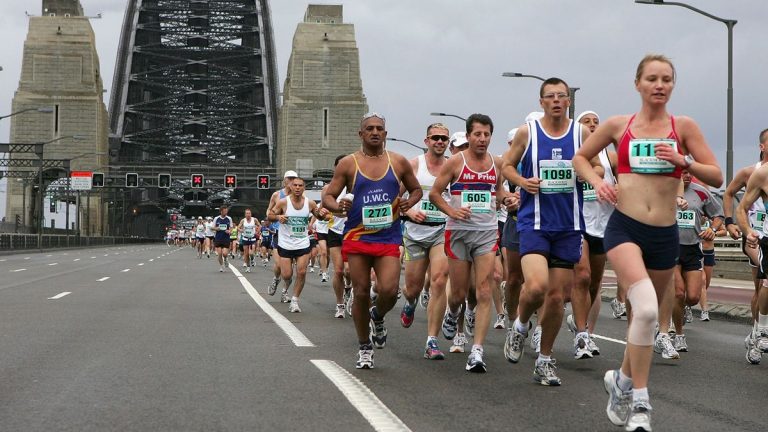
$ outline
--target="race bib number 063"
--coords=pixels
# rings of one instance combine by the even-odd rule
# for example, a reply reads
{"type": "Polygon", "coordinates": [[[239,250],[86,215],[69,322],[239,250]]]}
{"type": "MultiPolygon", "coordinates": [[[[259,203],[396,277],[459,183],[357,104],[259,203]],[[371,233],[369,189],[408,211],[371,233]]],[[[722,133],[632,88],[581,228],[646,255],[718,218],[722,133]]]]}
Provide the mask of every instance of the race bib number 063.
{"type": "Polygon", "coordinates": [[[694,211],[688,210],[684,211],[679,209],[677,212],[677,223],[679,228],[688,229],[695,229],[696,214],[694,211]]]}

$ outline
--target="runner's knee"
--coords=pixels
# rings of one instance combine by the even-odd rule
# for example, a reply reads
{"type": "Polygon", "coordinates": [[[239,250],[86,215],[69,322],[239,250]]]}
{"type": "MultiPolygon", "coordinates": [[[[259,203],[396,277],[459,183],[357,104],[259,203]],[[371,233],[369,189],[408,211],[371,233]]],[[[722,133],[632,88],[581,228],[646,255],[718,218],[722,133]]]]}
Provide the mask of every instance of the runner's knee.
{"type": "Polygon", "coordinates": [[[658,306],[656,293],[652,281],[648,278],[639,281],[630,286],[627,293],[627,297],[632,309],[632,322],[629,327],[628,336],[627,341],[633,345],[644,346],[648,346],[652,345],[654,339],[653,334],[655,326],[658,320],[658,306]]]}

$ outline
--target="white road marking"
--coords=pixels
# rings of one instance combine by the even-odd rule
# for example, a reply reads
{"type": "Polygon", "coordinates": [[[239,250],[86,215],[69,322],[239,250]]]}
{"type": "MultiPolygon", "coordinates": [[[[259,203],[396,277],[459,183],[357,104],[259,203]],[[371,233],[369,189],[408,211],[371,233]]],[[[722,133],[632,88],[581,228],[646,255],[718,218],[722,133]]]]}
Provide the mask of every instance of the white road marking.
{"type": "Polygon", "coordinates": [[[104,254],[105,257],[109,255],[108,254],[104,254]]]}
{"type": "Polygon", "coordinates": [[[52,266],[58,265],[58,263],[50,263],[47,265],[52,266]]]}
{"type": "Polygon", "coordinates": [[[48,254],[50,255],[46,255],[46,257],[50,257],[53,255],[48,254]]]}
{"type": "Polygon", "coordinates": [[[592,334],[591,337],[595,337],[594,338],[608,341],[624,345],[628,344],[624,341],[608,337],[595,334],[592,334]]]}
{"type": "Polygon", "coordinates": [[[297,347],[314,347],[315,345],[291,322],[281,314],[259,294],[251,284],[231,263],[229,267],[244,288],[260,308],[281,328],[297,347]]]}
{"type": "Polygon", "coordinates": [[[93,256],[89,258],[94,259],[97,258],[95,257],[97,256],[93,256]]]}
{"type": "Polygon", "coordinates": [[[18,272],[25,271],[28,269],[24,268],[20,268],[20,269],[11,270],[11,272],[18,272]]]}
{"type": "Polygon", "coordinates": [[[70,292],[63,292],[53,297],[47,298],[50,300],[56,300],[68,295],[72,293],[70,292]]]}
{"type": "Polygon", "coordinates": [[[149,259],[149,262],[153,262],[155,260],[153,259],[149,259]]]}
{"type": "Polygon", "coordinates": [[[139,263],[138,266],[142,266],[145,264],[143,263],[139,263]]]}
{"type": "Polygon", "coordinates": [[[375,431],[411,431],[364,383],[333,361],[325,360],[310,360],[314,365],[331,381],[370,424],[375,431]]]}
{"type": "Polygon", "coordinates": [[[125,269],[120,272],[127,272],[131,270],[132,269],[125,269]]]}
{"type": "Polygon", "coordinates": [[[97,280],[98,282],[102,282],[107,280],[111,278],[109,277],[103,277],[97,280]]]}
{"type": "Polygon", "coordinates": [[[24,260],[28,260],[32,257],[25,257],[24,260]]]}
{"type": "Polygon", "coordinates": [[[3,260],[0,260],[0,262],[4,262],[8,260],[5,259],[1,259],[3,260]]]}
{"type": "Polygon", "coordinates": [[[81,261],[80,260],[80,258],[76,258],[78,259],[74,259],[73,262],[81,261]]]}

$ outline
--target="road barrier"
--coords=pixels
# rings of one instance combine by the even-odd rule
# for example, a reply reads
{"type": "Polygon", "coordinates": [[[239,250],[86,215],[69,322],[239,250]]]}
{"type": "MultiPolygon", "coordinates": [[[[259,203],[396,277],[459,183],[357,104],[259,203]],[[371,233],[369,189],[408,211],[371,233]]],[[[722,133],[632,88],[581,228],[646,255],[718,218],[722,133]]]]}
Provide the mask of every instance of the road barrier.
{"type": "Polygon", "coordinates": [[[38,236],[33,234],[0,233],[0,251],[61,248],[72,247],[106,246],[110,245],[133,244],[160,242],[161,240],[152,238],[126,237],[92,236],[93,237],[77,236],[73,235],[69,236],[63,235],[45,234],[41,236],[42,244],[38,244],[38,236]]]}

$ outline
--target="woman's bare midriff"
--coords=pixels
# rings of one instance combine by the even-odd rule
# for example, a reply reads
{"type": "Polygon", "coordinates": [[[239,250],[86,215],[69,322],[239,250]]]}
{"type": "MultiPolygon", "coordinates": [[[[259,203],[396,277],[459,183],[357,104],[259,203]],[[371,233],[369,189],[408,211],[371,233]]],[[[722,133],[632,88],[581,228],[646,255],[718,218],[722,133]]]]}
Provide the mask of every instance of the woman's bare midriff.
{"type": "Polygon", "coordinates": [[[637,221],[649,225],[662,227],[676,224],[676,199],[680,186],[681,179],[659,175],[637,174],[619,174],[618,182],[617,210],[637,221]]]}

